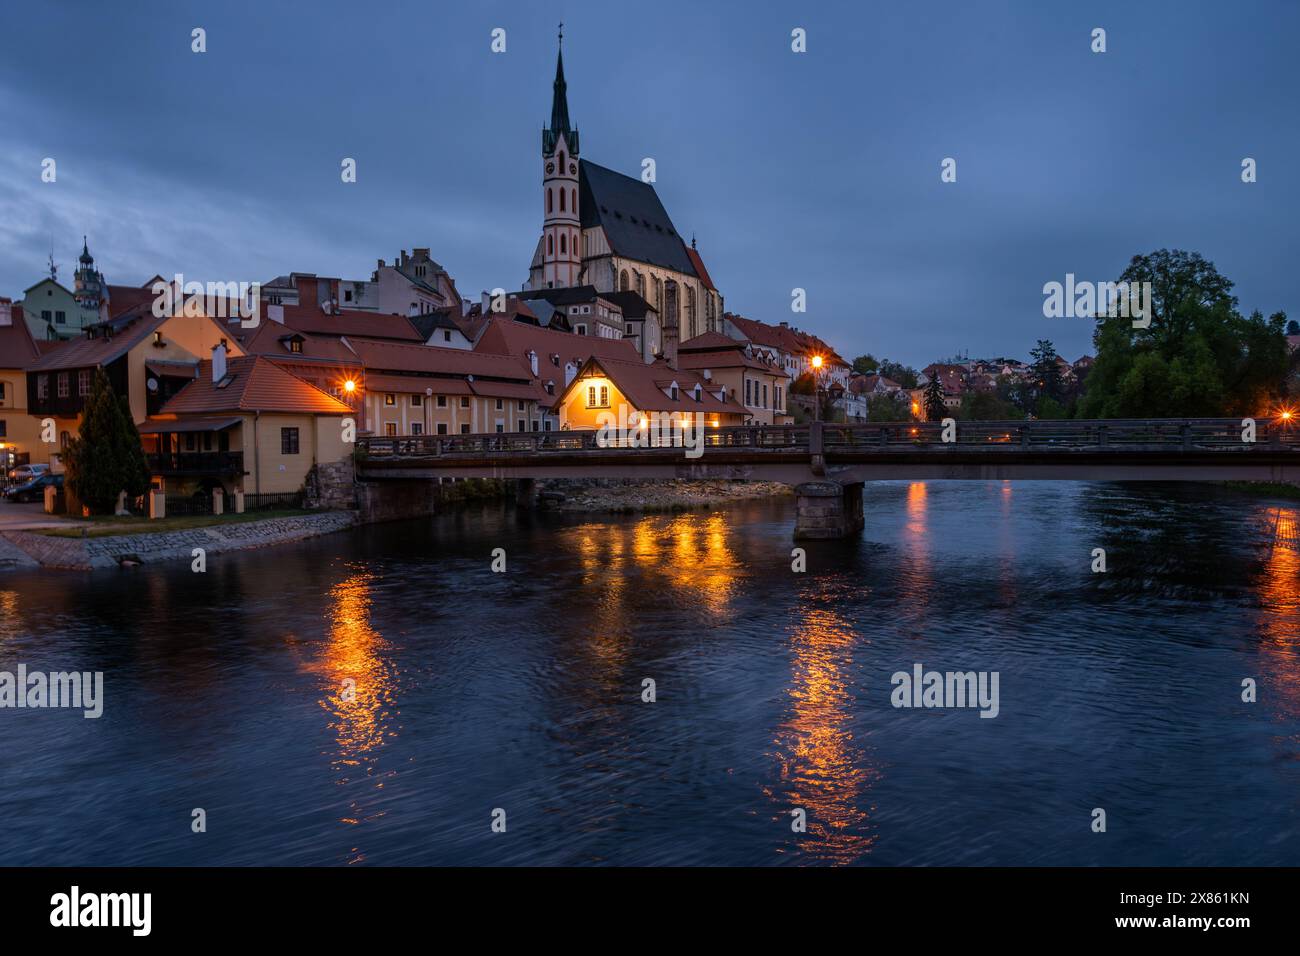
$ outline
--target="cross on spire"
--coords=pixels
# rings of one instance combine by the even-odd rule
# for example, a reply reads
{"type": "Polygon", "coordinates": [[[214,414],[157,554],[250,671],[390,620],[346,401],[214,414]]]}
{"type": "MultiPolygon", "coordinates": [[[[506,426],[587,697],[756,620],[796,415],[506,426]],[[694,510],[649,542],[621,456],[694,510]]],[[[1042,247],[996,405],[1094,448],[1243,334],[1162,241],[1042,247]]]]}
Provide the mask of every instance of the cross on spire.
{"type": "Polygon", "coordinates": [[[562,48],[563,34],[563,22],[561,21],[558,25],[558,36],[559,44],[562,48]]]}

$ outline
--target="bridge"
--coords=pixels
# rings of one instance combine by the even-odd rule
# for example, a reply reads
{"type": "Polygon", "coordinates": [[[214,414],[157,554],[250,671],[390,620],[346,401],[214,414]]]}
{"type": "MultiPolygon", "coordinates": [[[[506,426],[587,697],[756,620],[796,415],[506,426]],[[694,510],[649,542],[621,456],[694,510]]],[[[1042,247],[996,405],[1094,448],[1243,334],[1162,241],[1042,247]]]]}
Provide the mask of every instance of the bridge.
{"type": "Polygon", "coordinates": [[[693,450],[661,440],[645,447],[634,437],[614,441],[596,431],[575,431],[363,438],[357,441],[357,478],[366,483],[406,482],[471,477],[518,480],[522,496],[531,498],[534,480],[552,478],[729,479],[774,481],[794,485],[798,501],[796,537],[839,537],[862,529],[862,483],[874,480],[1254,480],[1300,484],[1300,428],[1288,417],[1252,419],[1187,419],[958,422],[945,433],[944,424],[914,422],[735,426],[705,429],[700,448],[693,450]]]}

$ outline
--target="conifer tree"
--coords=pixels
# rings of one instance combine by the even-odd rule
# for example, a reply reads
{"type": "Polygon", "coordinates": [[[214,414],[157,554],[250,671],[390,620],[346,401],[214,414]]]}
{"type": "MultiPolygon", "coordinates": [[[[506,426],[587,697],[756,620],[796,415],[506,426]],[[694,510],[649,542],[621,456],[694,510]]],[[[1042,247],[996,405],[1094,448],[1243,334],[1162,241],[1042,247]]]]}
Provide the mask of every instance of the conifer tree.
{"type": "Polygon", "coordinates": [[[141,496],[149,489],[150,475],[139,436],[125,399],[116,396],[104,370],[98,367],[94,373],[90,391],[85,404],[78,436],[70,441],[65,457],[67,482],[74,495],[94,513],[112,513],[122,490],[131,498],[141,496]]]}
{"type": "Polygon", "coordinates": [[[925,387],[924,398],[924,409],[927,421],[934,422],[940,421],[946,416],[945,395],[943,386],[937,371],[925,387]]]}

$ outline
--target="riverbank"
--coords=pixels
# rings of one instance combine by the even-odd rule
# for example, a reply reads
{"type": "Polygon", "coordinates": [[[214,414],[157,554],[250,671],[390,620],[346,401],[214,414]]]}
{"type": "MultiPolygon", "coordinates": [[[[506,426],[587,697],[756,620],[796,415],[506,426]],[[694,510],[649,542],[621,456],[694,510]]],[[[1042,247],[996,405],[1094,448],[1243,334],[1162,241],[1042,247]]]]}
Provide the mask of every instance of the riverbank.
{"type": "Polygon", "coordinates": [[[792,495],[792,487],[780,483],[759,481],[697,480],[648,480],[595,479],[591,480],[552,480],[538,482],[539,506],[566,512],[626,514],[671,511],[686,511],[734,502],[792,495]]]}
{"type": "Polygon", "coordinates": [[[38,531],[0,531],[0,559],[14,567],[38,566],[71,570],[87,570],[182,560],[194,560],[196,548],[205,555],[259,548],[299,541],[343,530],[358,523],[355,511],[330,511],[320,513],[255,520],[235,520],[178,530],[145,530],[123,533],[100,533],[72,537],[38,531]]]}

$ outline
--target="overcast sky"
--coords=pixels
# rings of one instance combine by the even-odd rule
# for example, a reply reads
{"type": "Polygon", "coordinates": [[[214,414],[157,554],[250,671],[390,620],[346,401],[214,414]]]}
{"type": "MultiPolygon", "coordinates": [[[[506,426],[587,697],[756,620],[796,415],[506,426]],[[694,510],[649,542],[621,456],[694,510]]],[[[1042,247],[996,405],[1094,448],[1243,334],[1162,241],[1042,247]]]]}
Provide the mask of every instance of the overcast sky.
{"type": "Polygon", "coordinates": [[[1114,279],[1133,254],[1164,247],[1198,250],[1234,280],[1243,308],[1300,315],[1294,258],[1300,246],[1296,60],[1300,7],[1296,2],[838,3],[401,2],[44,2],[0,7],[0,293],[14,297],[44,276],[50,245],[69,285],[83,232],[109,282],[137,285],[155,273],[199,279],[260,281],[294,270],[359,279],[401,249],[427,245],[465,293],[522,286],[541,225],[539,130],[549,116],[558,20],[564,19],[569,104],[585,158],[633,175],[653,156],[660,194],[680,234],[692,235],[730,311],[818,331],[848,358],[866,351],[920,365],[957,353],[1026,356],[1036,339],[1048,336],[1070,360],[1091,350],[1089,321],[1042,317],[1044,282],[1114,279]],[[790,314],[792,288],[807,289],[807,314],[790,314]],[[1258,161],[1258,183],[1241,183],[1242,158],[1258,161]],[[357,159],[358,182],[340,182],[342,158],[357,159]],[[207,53],[191,53],[192,28],[207,30],[207,53]],[[791,52],[792,28],[806,28],[808,52],[791,52]],[[1106,29],[1106,53],[1090,52],[1092,28],[1106,29]],[[490,32],[506,29],[507,52],[492,54],[490,32]],[[939,180],[944,158],[957,159],[957,182],[939,180]],[[43,158],[57,160],[57,182],[41,182],[43,158]]]}

